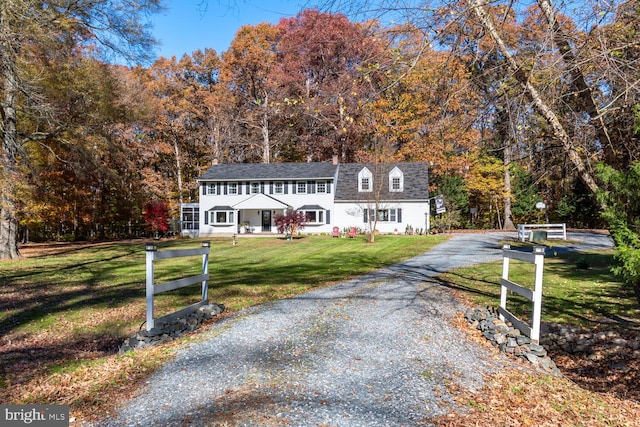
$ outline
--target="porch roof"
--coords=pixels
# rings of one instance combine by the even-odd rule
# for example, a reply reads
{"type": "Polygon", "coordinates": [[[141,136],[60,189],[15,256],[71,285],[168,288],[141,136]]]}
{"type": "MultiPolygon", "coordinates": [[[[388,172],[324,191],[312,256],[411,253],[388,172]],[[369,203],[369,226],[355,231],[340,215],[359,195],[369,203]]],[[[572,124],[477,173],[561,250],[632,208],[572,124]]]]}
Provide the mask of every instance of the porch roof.
{"type": "Polygon", "coordinates": [[[290,207],[290,206],[283,202],[270,196],[263,194],[255,194],[234,205],[233,208],[239,210],[248,209],[265,210],[286,209],[290,207]]]}
{"type": "Polygon", "coordinates": [[[300,207],[299,206],[298,210],[304,210],[302,211],[311,210],[325,210],[324,208],[318,205],[304,205],[300,207]]]}

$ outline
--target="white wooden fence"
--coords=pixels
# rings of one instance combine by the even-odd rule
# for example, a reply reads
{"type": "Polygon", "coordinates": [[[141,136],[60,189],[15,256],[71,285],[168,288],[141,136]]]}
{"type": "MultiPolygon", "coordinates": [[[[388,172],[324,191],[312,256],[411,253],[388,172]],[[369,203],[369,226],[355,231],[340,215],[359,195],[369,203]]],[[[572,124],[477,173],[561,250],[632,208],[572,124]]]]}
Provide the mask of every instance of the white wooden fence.
{"type": "Polygon", "coordinates": [[[150,243],[145,245],[146,253],[146,328],[148,332],[158,324],[167,323],[171,321],[185,316],[195,311],[200,307],[208,304],[208,282],[209,278],[208,267],[208,260],[210,249],[210,242],[204,241],[201,248],[192,249],[157,251],[157,245],[150,243]],[[201,301],[164,316],[154,319],[154,295],[170,291],[198,283],[202,282],[202,296],[201,301]],[[166,282],[155,284],[154,275],[154,261],[164,259],[192,256],[196,256],[202,254],[202,271],[200,275],[192,276],[166,282]]]}
{"type": "Polygon", "coordinates": [[[516,327],[526,335],[530,337],[533,343],[538,344],[540,337],[540,325],[542,301],[543,270],[544,262],[544,247],[535,246],[533,253],[511,250],[509,245],[503,245],[503,268],[501,282],[501,294],[499,311],[501,319],[510,321],[516,327]],[[510,259],[516,259],[535,264],[535,277],[533,290],[515,283],[509,280],[509,264],[510,259]],[[506,309],[507,297],[507,290],[510,290],[532,301],[533,309],[531,326],[521,320],[506,309]]]}
{"type": "Polygon", "coordinates": [[[547,235],[547,239],[560,239],[565,240],[567,239],[566,228],[566,223],[559,223],[557,224],[518,224],[518,240],[522,242],[526,241],[528,238],[531,242],[531,233],[535,231],[544,231],[547,235]]]}

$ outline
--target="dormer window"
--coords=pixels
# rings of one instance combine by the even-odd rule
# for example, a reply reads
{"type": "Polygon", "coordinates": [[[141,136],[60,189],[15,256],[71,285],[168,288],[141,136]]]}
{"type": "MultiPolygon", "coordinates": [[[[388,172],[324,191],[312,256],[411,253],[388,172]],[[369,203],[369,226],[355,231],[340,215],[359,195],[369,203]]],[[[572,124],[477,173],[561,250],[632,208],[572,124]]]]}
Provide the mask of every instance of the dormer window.
{"type": "Polygon", "coordinates": [[[358,177],[358,192],[371,192],[373,187],[372,177],[372,173],[369,169],[365,167],[359,172],[358,177]]]}
{"type": "Polygon", "coordinates": [[[389,192],[402,192],[404,184],[403,174],[401,170],[396,166],[389,174],[389,192]]]}

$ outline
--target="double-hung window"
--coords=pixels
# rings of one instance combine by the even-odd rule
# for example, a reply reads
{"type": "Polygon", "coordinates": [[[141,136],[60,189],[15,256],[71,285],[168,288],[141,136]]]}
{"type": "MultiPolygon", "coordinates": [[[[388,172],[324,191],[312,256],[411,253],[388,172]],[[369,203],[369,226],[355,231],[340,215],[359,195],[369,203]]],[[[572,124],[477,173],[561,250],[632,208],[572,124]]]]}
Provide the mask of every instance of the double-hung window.
{"type": "Polygon", "coordinates": [[[307,182],[301,181],[303,182],[297,182],[297,193],[302,194],[308,193],[307,192],[307,182]]]}
{"type": "Polygon", "coordinates": [[[320,181],[316,183],[316,193],[327,193],[327,183],[325,182],[320,181]]]}
{"type": "Polygon", "coordinates": [[[388,209],[378,209],[377,211],[373,209],[364,209],[364,222],[373,222],[377,220],[379,222],[401,222],[401,209],[392,208],[388,209]]]}
{"type": "Polygon", "coordinates": [[[206,194],[209,195],[217,195],[217,184],[215,183],[207,183],[206,186],[206,194]]]}
{"type": "Polygon", "coordinates": [[[284,194],[284,183],[282,182],[275,182],[274,185],[274,194],[284,194]]]}
{"type": "Polygon", "coordinates": [[[260,192],[260,183],[258,182],[252,182],[250,185],[250,194],[259,194],[260,192]]]}
{"type": "Polygon", "coordinates": [[[231,195],[237,195],[238,193],[238,183],[233,182],[228,184],[228,194],[231,195]]]}

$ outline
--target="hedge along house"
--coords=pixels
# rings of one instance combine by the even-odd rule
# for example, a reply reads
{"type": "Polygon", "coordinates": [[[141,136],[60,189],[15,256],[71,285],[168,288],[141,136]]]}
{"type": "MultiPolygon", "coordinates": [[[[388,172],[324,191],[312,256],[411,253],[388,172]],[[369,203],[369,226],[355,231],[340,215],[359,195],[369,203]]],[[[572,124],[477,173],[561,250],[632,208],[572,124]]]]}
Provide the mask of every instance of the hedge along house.
{"type": "Polygon", "coordinates": [[[303,211],[308,218],[302,233],[331,233],[335,226],[342,230],[353,227],[368,231],[371,215],[377,215],[377,230],[383,233],[402,232],[409,226],[416,228],[427,228],[429,212],[427,165],[422,163],[340,164],[335,160],[330,162],[251,164],[214,164],[197,180],[200,194],[198,206],[183,204],[182,221],[182,233],[193,236],[196,228],[200,237],[239,233],[276,233],[275,217],[289,209],[303,211]]]}

